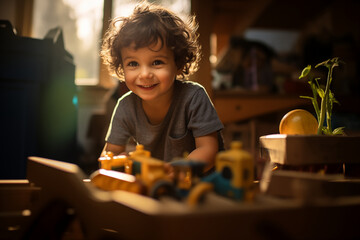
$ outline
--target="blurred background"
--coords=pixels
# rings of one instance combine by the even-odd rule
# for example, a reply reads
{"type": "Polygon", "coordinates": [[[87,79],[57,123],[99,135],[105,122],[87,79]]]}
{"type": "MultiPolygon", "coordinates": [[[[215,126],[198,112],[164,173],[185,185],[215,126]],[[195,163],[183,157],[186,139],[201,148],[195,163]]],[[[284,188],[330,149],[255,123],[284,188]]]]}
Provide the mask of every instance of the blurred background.
{"type": "MultiPolygon", "coordinates": [[[[344,126],[347,135],[358,135],[360,131],[360,114],[359,43],[360,32],[359,1],[351,0],[310,0],[297,1],[275,0],[162,0],[153,2],[166,6],[185,19],[187,14],[195,14],[200,26],[199,30],[203,56],[199,71],[190,79],[200,83],[206,88],[225,126],[224,135],[226,146],[233,140],[238,139],[243,141],[245,149],[258,156],[258,137],[267,134],[278,133],[278,124],[283,114],[294,108],[303,108],[313,111],[309,100],[301,99],[299,95],[311,95],[307,82],[298,78],[303,68],[309,65],[314,65],[333,57],[338,57],[346,63],[335,70],[332,90],[341,104],[334,107],[334,127],[344,126]]],[[[1,38],[1,68],[0,75],[2,100],[1,107],[3,117],[1,122],[2,136],[1,178],[23,178],[26,171],[26,155],[37,155],[77,163],[87,174],[98,168],[97,159],[102,149],[112,110],[118,97],[128,90],[109,74],[99,59],[101,40],[111,18],[130,14],[137,1],[123,0],[0,0],[1,38]],[[9,157],[14,159],[9,163],[9,157]]]]}

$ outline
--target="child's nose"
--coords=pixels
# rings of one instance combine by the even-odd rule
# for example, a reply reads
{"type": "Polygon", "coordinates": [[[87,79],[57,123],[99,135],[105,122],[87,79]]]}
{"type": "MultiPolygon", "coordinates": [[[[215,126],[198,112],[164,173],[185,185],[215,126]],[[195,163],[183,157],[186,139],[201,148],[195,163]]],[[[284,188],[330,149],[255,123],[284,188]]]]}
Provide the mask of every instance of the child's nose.
{"type": "Polygon", "coordinates": [[[141,68],[140,77],[144,79],[152,78],[153,76],[153,74],[150,68],[145,66],[141,68]]]}

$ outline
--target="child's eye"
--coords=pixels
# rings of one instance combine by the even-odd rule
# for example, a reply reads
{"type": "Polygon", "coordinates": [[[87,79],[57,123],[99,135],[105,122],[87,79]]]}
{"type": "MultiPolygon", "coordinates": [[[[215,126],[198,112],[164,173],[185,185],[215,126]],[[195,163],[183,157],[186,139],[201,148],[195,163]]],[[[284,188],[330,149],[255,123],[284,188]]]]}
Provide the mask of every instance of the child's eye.
{"type": "Polygon", "coordinates": [[[133,67],[138,66],[138,63],[136,61],[132,61],[128,63],[127,66],[133,67]]]}
{"type": "Polygon", "coordinates": [[[159,60],[155,60],[153,63],[153,65],[160,65],[164,63],[163,61],[159,60]]]}

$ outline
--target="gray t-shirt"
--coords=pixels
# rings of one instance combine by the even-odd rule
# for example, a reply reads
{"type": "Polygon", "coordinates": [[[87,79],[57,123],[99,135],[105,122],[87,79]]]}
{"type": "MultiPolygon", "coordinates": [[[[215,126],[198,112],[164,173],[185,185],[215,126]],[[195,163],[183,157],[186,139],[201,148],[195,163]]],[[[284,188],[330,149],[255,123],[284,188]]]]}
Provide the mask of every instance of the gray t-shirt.
{"type": "Polygon", "coordinates": [[[200,84],[189,81],[181,81],[175,80],[173,100],[167,114],[161,124],[154,125],[150,123],[142,107],[141,100],[138,96],[131,92],[126,93],[119,99],[114,111],[109,129],[105,140],[110,143],[118,145],[126,145],[131,137],[139,144],[143,144],[145,149],[151,152],[151,156],[168,162],[173,160],[174,158],[183,156],[184,152],[189,153],[195,149],[195,137],[203,136],[214,132],[218,132],[219,144],[219,149],[223,149],[223,140],[220,133],[224,126],[219,119],[215,109],[205,90],[200,84]]]}

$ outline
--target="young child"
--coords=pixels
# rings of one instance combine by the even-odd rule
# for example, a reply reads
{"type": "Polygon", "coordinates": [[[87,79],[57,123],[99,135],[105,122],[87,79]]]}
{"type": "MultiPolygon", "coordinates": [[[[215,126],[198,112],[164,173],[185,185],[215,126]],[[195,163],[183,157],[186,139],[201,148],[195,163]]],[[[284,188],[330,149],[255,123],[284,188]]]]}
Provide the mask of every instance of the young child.
{"type": "Polygon", "coordinates": [[[217,151],[223,150],[223,140],[220,133],[223,126],[204,88],[199,84],[186,80],[188,76],[197,70],[200,54],[200,47],[198,43],[197,25],[194,16],[187,24],[172,12],[162,7],[143,2],[136,6],[131,16],[113,19],[103,41],[101,55],[111,72],[125,82],[130,91],[120,98],[114,110],[110,126],[107,135],[103,153],[110,151],[117,155],[124,152],[129,139],[133,138],[136,143],[144,145],[145,149],[151,152],[151,156],[169,162],[176,157],[182,157],[185,152],[189,153],[187,158],[207,163],[207,169],[212,169],[217,151]]]}

